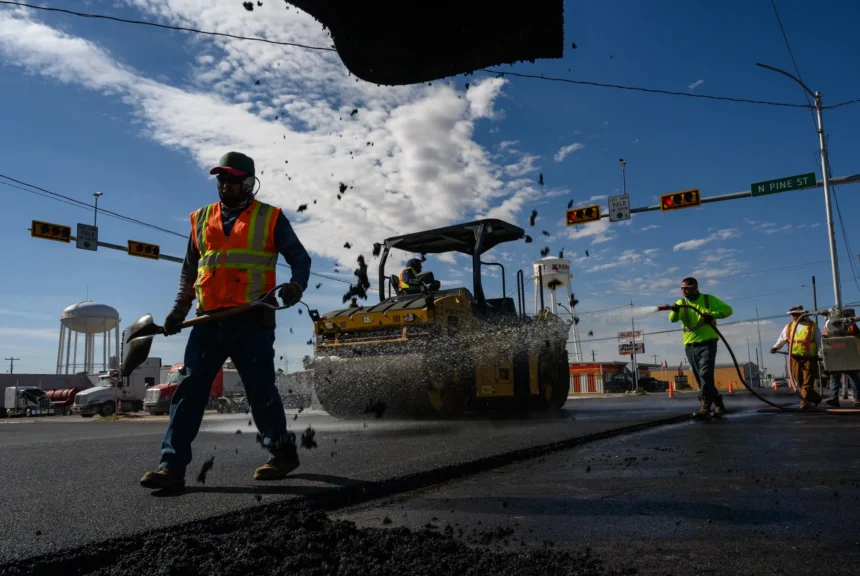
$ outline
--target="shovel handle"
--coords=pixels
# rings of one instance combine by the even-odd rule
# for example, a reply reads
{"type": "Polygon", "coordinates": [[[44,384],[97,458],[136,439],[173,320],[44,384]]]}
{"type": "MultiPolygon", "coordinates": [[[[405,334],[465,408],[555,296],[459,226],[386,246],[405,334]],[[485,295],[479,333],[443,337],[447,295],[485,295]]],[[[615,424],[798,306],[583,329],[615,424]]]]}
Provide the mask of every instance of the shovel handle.
{"type": "MultiPolygon", "coordinates": [[[[278,306],[265,301],[279,289],[288,284],[284,283],[276,286],[258,299],[253,302],[244,304],[209,314],[206,314],[185,320],[180,324],[180,328],[187,328],[211,323],[226,318],[232,317],[246,312],[261,306],[269,308],[273,310],[280,310],[288,307],[284,305],[278,306]]],[[[164,333],[163,327],[160,327],[159,333],[164,333]]]]}

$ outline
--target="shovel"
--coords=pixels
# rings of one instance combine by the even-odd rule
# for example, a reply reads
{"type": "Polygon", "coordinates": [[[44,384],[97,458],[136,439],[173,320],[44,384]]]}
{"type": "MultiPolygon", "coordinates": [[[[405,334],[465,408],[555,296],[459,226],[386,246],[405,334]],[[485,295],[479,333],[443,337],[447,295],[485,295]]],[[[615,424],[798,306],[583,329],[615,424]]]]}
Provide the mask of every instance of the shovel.
{"type": "MultiPolygon", "coordinates": [[[[153,339],[156,335],[165,333],[164,327],[156,325],[151,314],[146,314],[130,326],[122,352],[121,373],[123,377],[127,377],[148,358],[153,339]]],[[[240,305],[218,312],[206,314],[185,320],[179,325],[180,329],[207,324],[238,315],[260,307],[264,307],[274,310],[282,310],[288,306],[272,304],[269,300],[273,299],[277,302],[274,293],[286,284],[276,286],[258,299],[250,303],[240,305]]],[[[309,314],[312,320],[318,320],[319,316],[317,310],[311,310],[308,306],[309,314]]]]}

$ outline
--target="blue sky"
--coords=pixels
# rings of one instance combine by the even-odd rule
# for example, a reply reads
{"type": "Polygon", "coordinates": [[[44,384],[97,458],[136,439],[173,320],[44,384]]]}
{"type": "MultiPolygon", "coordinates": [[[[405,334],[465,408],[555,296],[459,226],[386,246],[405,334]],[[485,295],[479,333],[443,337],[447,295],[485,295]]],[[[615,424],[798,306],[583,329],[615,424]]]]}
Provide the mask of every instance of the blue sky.
{"type": "MultiPolygon", "coordinates": [[[[627,159],[627,185],[633,207],[654,204],[658,194],[696,187],[706,196],[742,191],[753,182],[814,171],[820,174],[813,120],[806,110],[694,99],[481,74],[421,86],[388,88],[356,82],[334,56],[302,50],[0,7],[1,105],[5,113],[0,173],[87,202],[100,190],[100,206],[186,235],[188,213],[218,197],[206,168],[228,149],[240,149],[257,158],[262,200],[282,206],[314,259],[314,271],[348,281],[359,252],[370,258],[371,244],[391,235],[492,215],[525,226],[535,242],[497,248],[493,254],[509,269],[508,284],[547,246],[573,259],[573,286],[580,303],[584,353],[616,360],[614,333],[629,326],[629,316],[586,313],[623,304],[657,304],[678,298],[680,278],[695,272],[703,288],[734,305],[736,320],[781,314],[795,302],[811,306],[811,275],[817,277],[819,304],[833,303],[822,190],[818,189],[714,204],[670,214],[652,212],[636,216],[628,223],[564,227],[566,203],[602,203],[621,188],[619,157],[627,159]],[[335,197],[339,181],[353,186],[339,202],[335,197]],[[539,213],[534,229],[528,225],[532,208],[539,213]]],[[[754,66],[757,61],[790,70],[792,65],[769,1],[709,3],[668,0],[660,2],[566,3],[565,58],[501,68],[518,72],[695,93],[800,103],[804,95],[793,82],[754,66]]],[[[6,248],[0,312],[0,353],[18,358],[16,372],[53,371],[61,309],[86,297],[116,306],[125,324],[148,312],[163,319],[175,296],[179,265],[138,259],[103,248],[94,253],[28,237],[31,219],[74,225],[92,222],[92,212],[1,185],[0,238],[6,248]]],[[[830,104],[860,97],[860,78],[845,72],[857,68],[858,49],[853,28],[860,7],[837,1],[817,3],[814,21],[807,2],[781,0],[776,2],[803,79],[830,104]]],[[[127,0],[110,4],[82,3],[87,11],[325,46],[331,41],[315,21],[272,0],[248,14],[239,2],[127,0]]],[[[860,104],[824,113],[834,176],[858,173],[856,135],[860,104]]],[[[182,256],[185,239],[99,215],[100,239],[123,245],[128,238],[160,244],[164,253],[182,256]]],[[[280,313],[277,346],[293,363],[309,352],[310,319],[292,310],[280,313]]],[[[337,307],[348,284],[314,277],[305,301],[323,311],[337,307]]],[[[451,287],[469,281],[467,260],[429,258],[428,266],[451,287]]],[[[647,337],[647,352],[676,365],[683,352],[678,333],[647,337]]],[[[859,208],[854,186],[842,186],[837,195],[852,247],[860,250],[860,237],[849,221],[859,208]]],[[[844,300],[860,300],[837,218],[844,300]]],[[[747,336],[754,347],[758,338],[754,322],[725,328],[744,360],[747,336]]],[[[185,335],[159,341],[154,351],[167,362],[180,361],[185,335]]],[[[764,348],[774,342],[783,320],[761,322],[764,348]]],[[[662,316],[638,320],[648,332],[673,328],[662,316]]],[[[486,288],[490,297],[501,291],[497,276],[489,275],[486,288]]],[[[389,265],[396,274],[404,254],[389,265]]]]}

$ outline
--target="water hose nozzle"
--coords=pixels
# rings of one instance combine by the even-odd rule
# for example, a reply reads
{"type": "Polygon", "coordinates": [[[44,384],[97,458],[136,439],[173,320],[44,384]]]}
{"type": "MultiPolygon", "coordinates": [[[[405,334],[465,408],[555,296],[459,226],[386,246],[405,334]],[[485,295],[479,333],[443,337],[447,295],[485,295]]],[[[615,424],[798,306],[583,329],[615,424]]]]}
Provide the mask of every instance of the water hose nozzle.
{"type": "Polygon", "coordinates": [[[663,305],[661,305],[657,307],[657,310],[660,311],[665,311],[670,310],[671,306],[667,304],[663,305]]]}

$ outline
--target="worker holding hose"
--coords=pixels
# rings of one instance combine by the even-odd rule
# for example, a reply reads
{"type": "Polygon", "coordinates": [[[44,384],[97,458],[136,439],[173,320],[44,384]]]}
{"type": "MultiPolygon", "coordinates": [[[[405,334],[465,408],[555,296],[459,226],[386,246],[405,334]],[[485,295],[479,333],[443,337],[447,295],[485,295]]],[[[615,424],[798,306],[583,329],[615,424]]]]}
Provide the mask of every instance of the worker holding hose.
{"type": "MultiPolygon", "coordinates": [[[[276,265],[280,253],[292,268],[292,279],[277,292],[286,307],[299,303],[309,278],[311,260],[280,209],[257,201],[255,197],[255,168],[252,158],[237,152],[228,152],[209,173],[216,176],[220,200],[190,214],[191,229],[176,300],[164,323],[165,335],[177,334],[196,296],[198,315],[213,313],[252,302],[275,289],[276,283],[276,265]]],[[[275,325],[274,310],[261,306],[255,310],[192,328],[185,350],[183,372],[171,402],[169,423],[161,445],[161,460],[158,470],[146,473],[140,480],[142,486],[154,489],[183,488],[186,468],[192,460],[191,445],[199,430],[214,379],[228,357],[232,359],[241,378],[259,435],[260,442],[269,452],[269,460],[253,474],[256,480],[272,480],[284,477],[299,465],[294,435],[287,431],[284,407],[275,385],[274,355],[275,325]]]]}
{"type": "Polygon", "coordinates": [[[668,318],[671,323],[681,320],[685,352],[695,379],[699,386],[700,409],[693,415],[698,418],[721,417],[727,412],[722,397],[718,392],[714,381],[717,346],[719,336],[714,328],[715,320],[729,317],[733,312],[732,308],[713,295],[699,293],[697,279],[690,277],[683,279],[681,286],[683,297],[669,307],[670,311],[668,318]],[[712,415],[711,405],[716,405],[712,415]]]}
{"type": "Polygon", "coordinates": [[[820,403],[822,398],[814,388],[815,381],[819,378],[819,353],[821,349],[822,341],[821,333],[816,323],[807,316],[807,312],[802,305],[791,306],[788,313],[793,319],[783,329],[776,343],[771,349],[771,353],[775,353],[791,340],[790,361],[791,373],[797,385],[801,387],[801,408],[809,408],[820,403]]]}

